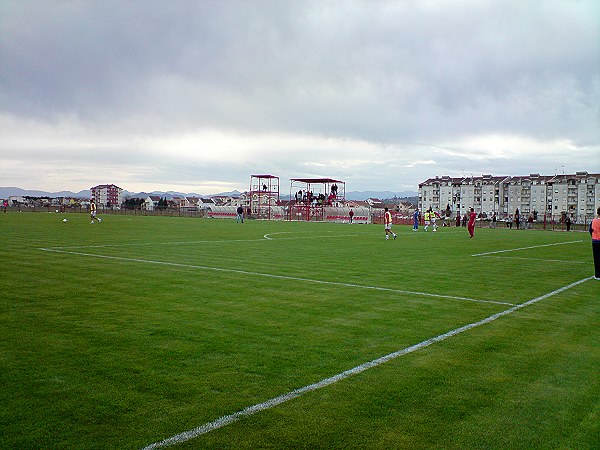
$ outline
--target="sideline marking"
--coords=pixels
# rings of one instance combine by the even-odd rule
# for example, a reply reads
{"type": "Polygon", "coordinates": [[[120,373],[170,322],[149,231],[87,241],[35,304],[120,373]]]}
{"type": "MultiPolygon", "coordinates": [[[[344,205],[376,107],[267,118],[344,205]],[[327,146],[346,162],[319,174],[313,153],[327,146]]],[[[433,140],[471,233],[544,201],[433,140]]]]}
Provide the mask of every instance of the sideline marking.
{"type": "Polygon", "coordinates": [[[269,409],[305,394],[327,386],[402,356],[419,350],[495,320],[569,289],[593,278],[588,277],[553,291],[490,316],[482,320],[465,325],[442,334],[368,362],[362,364],[333,376],[320,381],[291,391],[287,393],[260,403],[250,406],[232,414],[224,416],[200,426],[146,446],[142,450],[149,450],[179,444],[235,422],[241,418],[269,409]]]}
{"type": "Polygon", "coordinates": [[[470,255],[473,256],[483,256],[502,253],[517,251],[537,248],[544,247],[563,245],[583,242],[583,240],[579,240],[575,241],[569,241],[550,244],[542,244],[534,246],[525,247],[503,250],[481,253],[470,255]]]}
{"type": "Polygon", "coordinates": [[[98,258],[141,263],[207,270],[222,272],[256,276],[305,282],[354,288],[366,289],[398,293],[428,297],[466,301],[480,303],[485,303],[514,306],[512,303],[490,300],[486,300],[463,297],[412,291],[374,286],[363,285],[322,280],[265,273],[225,268],[161,261],[105,255],[73,251],[63,250],[59,248],[38,248],[43,251],[98,258]]]}

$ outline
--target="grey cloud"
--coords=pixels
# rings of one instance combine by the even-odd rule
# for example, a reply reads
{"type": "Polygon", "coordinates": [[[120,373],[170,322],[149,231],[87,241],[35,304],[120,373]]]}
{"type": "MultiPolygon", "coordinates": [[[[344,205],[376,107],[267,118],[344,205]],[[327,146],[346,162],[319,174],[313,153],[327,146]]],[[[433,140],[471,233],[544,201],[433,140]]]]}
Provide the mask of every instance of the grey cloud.
{"type": "Polygon", "coordinates": [[[317,2],[157,2],[154,7],[131,2],[57,2],[50,8],[33,8],[40,2],[23,2],[23,7],[14,6],[16,18],[2,47],[3,59],[9,62],[3,93],[22,112],[38,107],[55,112],[74,112],[85,117],[131,114],[147,115],[149,108],[158,119],[195,125],[237,123],[248,128],[295,127],[344,134],[349,130],[394,139],[407,133],[424,133],[421,124],[428,117],[441,132],[450,132],[456,125],[445,120],[450,114],[460,122],[492,104],[501,108],[497,115],[471,117],[472,127],[484,129],[511,111],[516,121],[529,123],[530,111],[546,106],[540,97],[564,94],[556,88],[568,82],[587,98],[597,97],[598,71],[589,71],[594,60],[589,51],[599,43],[598,34],[577,8],[550,2],[480,2],[459,9],[442,1],[440,8],[422,7],[419,2],[369,2],[345,5],[317,2]],[[513,100],[533,88],[531,109],[523,112],[513,100]]]}
{"type": "MultiPolygon", "coordinates": [[[[402,166],[417,158],[402,159],[412,144],[435,145],[473,135],[503,134],[597,146],[600,133],[600,76],[598,52],[600,45],[600,5],[592,0],[523,2],[519,1],[361,1],[355,2],[254,0],[194,1],[69,1],[7,0],[0,16],[0,60],[4,62],[0,81],[1,113],[53,122],[71,115],[95,132],[147,135],[213,128],[251,133],[285,133],[354,139],[393,146],[390,151],[402,166]]],[[[284,169],[285,162],[273,163],[274,169],[284,169]]]]}

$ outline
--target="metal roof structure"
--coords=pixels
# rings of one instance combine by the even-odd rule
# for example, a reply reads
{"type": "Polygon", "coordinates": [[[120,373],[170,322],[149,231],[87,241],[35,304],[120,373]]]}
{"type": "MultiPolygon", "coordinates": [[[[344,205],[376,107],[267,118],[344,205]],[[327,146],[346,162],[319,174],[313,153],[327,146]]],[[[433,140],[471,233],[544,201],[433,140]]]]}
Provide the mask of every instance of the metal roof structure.
{"type": "Polygon", "coordinates": [[[263,178],[268,179],[275,178],[279,178],[279,177],[272,175],[251,175],[251,177],[256,178],[263,178]]]}
{"type": "Polygon", "coordinates": [[[317,183],[345,183],[342,181],[329,178],[294,178],[290,180],[293,181],[301,182],[310,184],[317,183]]]}

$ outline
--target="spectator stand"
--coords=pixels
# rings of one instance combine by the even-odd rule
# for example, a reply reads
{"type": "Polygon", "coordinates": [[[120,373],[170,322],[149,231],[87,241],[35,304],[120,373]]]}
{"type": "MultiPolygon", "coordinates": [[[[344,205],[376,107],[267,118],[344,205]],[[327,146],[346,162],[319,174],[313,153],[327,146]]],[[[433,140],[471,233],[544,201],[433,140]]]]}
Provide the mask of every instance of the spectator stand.
{"type": "Polygon", "coordinates": [[[339,207],[345,205],[345,181],[328,178],[299,178],[290,180],[290,197],[291,203],[288,209],[288,220],[299,221],[324,221],[324,209],[329,206],[334,206],[339,207]]]}
{"type": "Polygon", "coordinates": [[[272,220],[274,213],[274,208],[278,205],[280,197],[279,192],[279,177],[271,175],[251,175],[250,190],[249,194],[250,204],[249,206],[251,213],[250,217],[266,220],[272,220]]]}

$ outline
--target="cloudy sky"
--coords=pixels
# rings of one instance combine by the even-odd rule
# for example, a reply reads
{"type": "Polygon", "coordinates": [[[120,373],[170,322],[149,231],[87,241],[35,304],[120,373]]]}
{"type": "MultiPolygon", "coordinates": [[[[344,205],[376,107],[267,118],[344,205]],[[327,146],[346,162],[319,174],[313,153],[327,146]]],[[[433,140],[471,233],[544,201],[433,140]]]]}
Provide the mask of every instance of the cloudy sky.
{"type": "Polygon", "coordinates": [[[282,194],[287,192],[290,178],[328,177],[346,181],[346,191],[383,190],[416,191],[419,182],[436,175],[515,175],[587,172],[600,173],[600,2],[594,0],[367,0],[2,0],[0,11],[0,186],[16,186],[28,189],[79,191],[101,183],[114,183],[129,191],[170,190],[205,194],[248,189],[251,173],[280,176],[282,194]]]}

